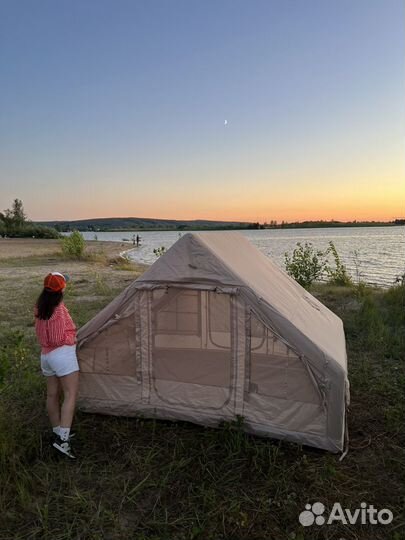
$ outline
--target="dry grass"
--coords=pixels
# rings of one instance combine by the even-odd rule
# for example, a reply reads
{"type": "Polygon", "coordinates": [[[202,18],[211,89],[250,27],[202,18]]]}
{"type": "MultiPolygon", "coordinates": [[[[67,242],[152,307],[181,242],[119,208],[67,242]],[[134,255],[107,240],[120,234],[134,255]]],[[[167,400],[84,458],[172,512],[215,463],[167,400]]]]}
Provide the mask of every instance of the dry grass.
{"type": "MultiPolygon", "coordinates": [[[[0,259],[10,259],[30,257],[49,256],[59,253],[61,249],[61,241],[52,239],[3,238],[0,238],[0,259]]],[[[104,252],[108,256],[116,256],[123,251],[131,248],[131,244],[123,242],[101,241],[92,240],[86,242],[86,251],[92,253],[100,251],[104,252]]]]}

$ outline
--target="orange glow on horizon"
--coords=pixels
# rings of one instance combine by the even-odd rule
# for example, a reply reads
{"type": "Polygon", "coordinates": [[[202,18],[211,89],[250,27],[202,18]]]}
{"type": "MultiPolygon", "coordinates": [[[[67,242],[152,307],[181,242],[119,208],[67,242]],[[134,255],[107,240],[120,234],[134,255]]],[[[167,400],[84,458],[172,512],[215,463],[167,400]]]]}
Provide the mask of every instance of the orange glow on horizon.
{"type": "Polygon", "coordinates": [[[163,203],[145,200],[143,204],[129,204],[127,199],[122,205],[118,201],[114,204],[102,204],[100,200],[88,205],[88,201],[69,207],[64,200],[60,205],[53,205],[52,214],[47,216],[37,210],[31,212],[27,209],[29,217],[36,221],[96,219],[101,218],[120,218],[131,217],[147,219],[190,220],[232,221],[241,222],[269,222],[273,220],[289,222],[316,221],[380,221],[385,222],[405,217],[405,195],[402,199],[394,193],[392,197],[383,199],[379,196],[364,197],[363,204],[336,193],[328,200],[320,196],[318,198],[310,197],[303,198],[301,203],[295,199],[285,201],[278,195],[277,199],[267,205],[265,199],[259,203],[246,198],[242,203],[239,199],[219,201],[207,201],[203,199],[189,204],[184,199],[167,201],[163,203]]]}
{"type": "Polygon", "coordinates": [[[272,220],[276,220],[279,223],[283,222],[325,221],[330,221],[351,222],[355,221],[380,222],[390,222],[396,219],[405,219],[405,208],[401,213],[400,209],[378,213],[372,211],[367,209],[360,209],[356,211],[345,212],[344,210],[340,211],[336,207],[334,212],[323,211],[318,213],[310,211],[298,214],[288,211],[279,211],[278,213],[246,212],[235,213],[225,210],[222,213],[212,212],[199,213],[195,212],[183,212],[179,215],[175,213],[171,214],[155,212],[149,214],[129,213],[120,213],[116,212],[112,213],[100,213],[100,210],[96,213],[62,216],[45,217],[39,216],[31,219],[35,221],[69,221],[99,219],[128,218],[151,219],[186,221],[202,220],[213,221],[238,222],[251,222],[268,223],[272,220]]]}
{"type": "Polygon", "coordinates": [[[405,217],[405,175],[399,163],[387,170],[365,170],[350,172],[332,171],[324,182],[322,175],[306,171],[296,176],[294,172],[281,173],[276,176],[262,173],[250,178],[236,171],[231,177],[221,174],[215,177],[198,179],[194,176],[193,183],[179,174],[177,181],[163,181],[159,177],[157,189],[146,175],[135,184],[126,179],[100,184],[95,198],[93,190],[82,184],[73,197],[69,187],[46,203],[46,214],[43,201],[34,201],[25,209],[30,218],[36,221],[71,220],[122,217],[132,217],[148,219],[233,221],[240,222],[268,222],[272,220],[290,222],[315,221],[378,221],[387,222],[405,217]]]}

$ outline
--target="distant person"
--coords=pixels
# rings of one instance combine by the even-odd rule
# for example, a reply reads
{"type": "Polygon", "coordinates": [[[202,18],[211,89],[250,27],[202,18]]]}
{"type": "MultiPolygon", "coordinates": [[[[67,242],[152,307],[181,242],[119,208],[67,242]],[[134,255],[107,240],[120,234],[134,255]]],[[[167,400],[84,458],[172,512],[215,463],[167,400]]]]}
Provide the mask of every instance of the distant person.
{"type": "Polygon", "coordinates": [[[37,301],[34,309],[35,319],[35,328],[38,341],[41,346],[41,370],[47,381],[47,411],[52,427],[54,437],[52,445],[56,450],[72,459],[76,459],[70,444],[71,428],[75,407],[79,381],[79,368],[76,353],[76,327],[63,301],[63,295],[69,278],[58,272],[54,272],[47,275],[44,280],[44,288],[37,301]],[[63,403],[60,407],[60,397],[63,391],[63,403]]]}
{"type": "Polygon", "coordinates": [[[138,248],[140,243],[140,238],[138,234],[137,233],[136,240],[136,244],[138,248]]]}

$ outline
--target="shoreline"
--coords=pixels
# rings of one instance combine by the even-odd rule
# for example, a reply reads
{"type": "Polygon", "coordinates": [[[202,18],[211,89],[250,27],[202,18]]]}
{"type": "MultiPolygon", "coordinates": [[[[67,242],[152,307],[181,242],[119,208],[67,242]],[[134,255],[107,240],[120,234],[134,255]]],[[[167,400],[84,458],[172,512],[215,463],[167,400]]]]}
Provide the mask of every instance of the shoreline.
{"type": "MultiPolygon", "coordinates": [[[[19,266],[26,260],[26,267],[41,261],[41,266],[59,265],[70,266],[78,264],[96,264],[110,268],[112,264],[127,264],[134,269],[140,269],[147,270],[155,261],[151,262],[139,260],[131,257],[132,253],[136,254],[138,248],[134,246],[129,247],[128,242],[113,240],[86,240],[86,254],[90,257],[77,260],[63,258],[60,247],[60,240],[56,239],[10,238],[1,238],[0,243],[0,268],[19,266]]],[[[370,281],[360,280],[361,284],[376,290],[386,291],[399,284],[394,281],[389,284],[374,283],[370,281]]],[[[316,284],[325,285],[328,281],[317,281],[316,284]]],[[[359,283],[354,280],[353,287],[358,287],[359,283]]],[[[19,268],[20,273],[24,268],[19,268]]]]}

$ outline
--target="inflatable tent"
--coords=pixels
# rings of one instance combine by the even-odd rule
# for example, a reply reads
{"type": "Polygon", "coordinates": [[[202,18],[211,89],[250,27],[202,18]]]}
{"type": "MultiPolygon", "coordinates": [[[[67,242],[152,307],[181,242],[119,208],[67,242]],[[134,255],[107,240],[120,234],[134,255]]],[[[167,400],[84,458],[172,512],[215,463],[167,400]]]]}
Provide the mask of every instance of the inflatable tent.
{"type": "Polygon", "coordinates": [[[244,429],[248,432],[313,446],[335,452],[343,450],[345,435],[345,413],[349,398],[345,339],[342,321],[249,242],[245,236],[232,232],[186,233],[145,272],[80,330],[78,336],[78,354],[81,372],[78,407],[87,412],[189,421],[208,426],[242,417],[244,429]]]}

